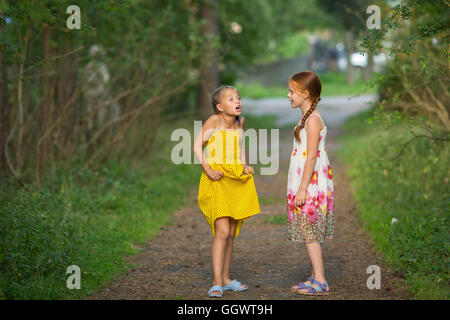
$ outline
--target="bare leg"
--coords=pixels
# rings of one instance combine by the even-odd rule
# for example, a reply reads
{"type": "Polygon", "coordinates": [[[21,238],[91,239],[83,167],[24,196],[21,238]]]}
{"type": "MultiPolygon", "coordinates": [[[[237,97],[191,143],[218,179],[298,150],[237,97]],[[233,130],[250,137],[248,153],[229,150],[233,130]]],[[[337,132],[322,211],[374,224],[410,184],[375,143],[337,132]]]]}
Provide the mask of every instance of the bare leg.
{"type": "MultiPolygon", "coordinates": [[[[223,286],[222,275],[223,275],[225,259],[225,250],[227,242],[230,232],[230,225],[228,216],[223,218],[220,218],[215,221],[215,236],[213,241],[212,250],[212,257],[214,277],[214,285],[223,286]]],[[[215,291],[211,292],[219,294],[221,292],[215,291]]]]}
{"type": "MultiPolygon", "coordinates": [[[[312,243],[308,243],[304,245],[306,246],[308,252],[312,267],[312,272],[314,279],[321,283],[325,283],[325,277],[323,264],[322,253],[322,248],[320,243],[316,242],[312,243]]],[[[298,290],[302,292],[307,292],[307,290],[305,289],[298,290]]],[[[313,284],[312,285],[312,286],[317,287],[317,285],[313,284]]],[[[328,292],[328,288],[327,286],[327,290],[328,292]]]]}
{"type": "Polygon", "coordinates": [[[230,218],[229,217],[230,225],[230,233],[228,238],[227,238],[225,250],[224,261],[224,266],[223,271],[222,278],[224,285],[229,284],[227,283],[231,281],[229,276],[230,270],[232,252],[234,240],[235,233],[237,224],[235,220],[230,218]]]}
{"type": "MultiPolygon", "coordinates": [[[[230,277],[230,273],[231,259],[234,240],[235,235],[237,227],[237,221],[231,218],[229,218],[230,224],[230,231],[229,236],[226,243],[223,272],[223,284],[226,285],[232,281],[230,277]]],[[[247,285],[242,284],[241,286],[243,287],[247,287],[247,285]]]]}

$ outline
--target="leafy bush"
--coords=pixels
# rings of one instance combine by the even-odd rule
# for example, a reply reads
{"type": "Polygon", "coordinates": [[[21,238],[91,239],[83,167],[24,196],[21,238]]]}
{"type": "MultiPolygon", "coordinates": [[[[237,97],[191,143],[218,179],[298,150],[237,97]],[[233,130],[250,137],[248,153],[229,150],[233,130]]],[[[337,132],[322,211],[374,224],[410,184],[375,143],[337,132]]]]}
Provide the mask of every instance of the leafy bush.
{"type": "Polygon", "coordinates": [[[402,0],[384,17],[381,29],[369,30],[360,45],[368,52],[385,52],[390,58],[386,72],[378,76],[375,82],[379,84],[382,99],[379,103],[387,110],[399,110],[410,115],[423,116],[432,119],[444,129],[450,131],[450,120],[448,110],[449,93],[448,88],[448,80],[450,73],[448,66],[448,35],[449,29],[448,16],[449,2],[442,1],[402,0]]]}
{"type": "Polygon", "coordinates": [[[450,215],[449,179],[450,175],[448,160],[450,153],[449,143],[425,138],[411,140],[411,131],[384,119],[379,120],[373,110],[352,117],[345,125],[346,133],[343,139],[345,146],[339,153],[351,166],[349,170],[361,219],[370,232],[374,241],[396,272],[404,275],[412,292],[419,298],[434,299],[449,299],[449,280],[448,273],[450,242],[448,236],[448,222],[450,215]]]}
{"type": "Polygon", "coordinates": [[[18,190],[16,185],[0,184],[0,291],[5,299],[44,299],[79,298],[91,293],[100,285],[113,279],[117,273],[124,272],[128,266],[122,257],[137,252],[135,244],[139,244],[156,235],[161,226],[170,224],[172,212],[184,204],[189,195],[185,188],[194,185],[198,182],[200,166],[184,165],[176,166],[170,162],[170,146],[167,142],[171,128],[161,126],[158,131],[159,135],[155,143],[160,152],[147,159],[142,159],[132,162],[129,158],[120,162],[109,160],[96,170],[77,165],[68,168],[63,166],[57,167],[53,178],[45,179],[46,184],[41,186],[41,191],[35,184],[18,190]],[[78,265],[81,271],[81,290],[69,290],[66,285],[66,281],[69,276],[66,272],[69,265],[78,265]]]}

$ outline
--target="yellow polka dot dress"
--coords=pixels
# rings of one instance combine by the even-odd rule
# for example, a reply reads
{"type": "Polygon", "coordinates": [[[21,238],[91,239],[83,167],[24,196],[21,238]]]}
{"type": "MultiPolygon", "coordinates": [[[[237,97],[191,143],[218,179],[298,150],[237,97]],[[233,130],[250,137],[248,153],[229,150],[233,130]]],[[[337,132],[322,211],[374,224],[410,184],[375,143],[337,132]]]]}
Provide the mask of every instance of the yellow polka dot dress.
{"type": "Polygon", "coordinates": [[[213,170],[218,170],[224,173],[223,177],[219,181],[214,181],[208,177],[204,171],[202,171],[199,187],[198,198],[198,205],[210,226],[212,231],[214,237],[215,233],[214,223],[216,219],[223,217],[230,217],[238,221],[235,237],[239,235],[242,224],[244,220],[252,216],[260,213],[260,208],[253,177],[251,174],[248,175],[243,172],[243,164],[240,158],[240,150],[239,143],[241,130],[215,130],[206,146],[206,155],[207,161],[213,170]]]}

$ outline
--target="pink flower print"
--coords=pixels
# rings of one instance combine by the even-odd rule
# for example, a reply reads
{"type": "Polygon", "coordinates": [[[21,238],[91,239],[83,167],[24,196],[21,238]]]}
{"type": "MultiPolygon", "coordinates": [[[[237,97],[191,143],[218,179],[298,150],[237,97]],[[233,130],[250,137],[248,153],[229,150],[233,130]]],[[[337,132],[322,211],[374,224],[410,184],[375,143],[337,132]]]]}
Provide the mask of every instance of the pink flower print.
{"type": "Polygon", "coordinates": [[[334,198],[334,193],[332,189],[328,186],[327,191],[327,197],[330,198],[334,198]]]}
{"type": "Polygon", "coordinates": [[[301,206],[301,211],[302,213],[307,215],[310,220],[310,221],[314,222],[317,218],[319,212],[318,207],[319,209],[318,197],[312,197],[308,191],[307,192],[306,200],[305,205],[301,206]]]}
{"type": "Polygon", "coordinates": [[[317,155],[317,157],[320,157],[320,150],[318,150],[317,155]]]}
{"type": "Polygon", "coordinates": [[[297,153],[297,149],[296,147],[292,154],[294,157],[297,153]]]}
{"type": "Polygon", "coordinates": [[[305,204],[302,208],[303,213],[307,215],[311,222],[315,222],[316,218],[317,220],[318,212],[315,207],[312,203],[305,203],[305,204]]]}
{"type": "Polygon", "coordinates": [[[320,205],[326,204],[327,200],[327,195],[322,191],[318,191],[318,197],[317,195],[319,205],[322,206],[320,205]]]}
{"type": "Polygon", "coordinates": [[[299,166],[297,169],[297,173],[300,177],[301,173],[301,169],[299,166]]]}
{"type": "Polygon", "coordinates": [[[322,135],[320,135],[319,138],[319,143],[321,141],[322,137],[322,135]]]}
{"type": "Polygon", "coordinates": [[[318,191],[318,197],[317,195],[318,201],[318,203],[322,212],[322,213],[326,214],[327,208],[327,197],[326,193],[322,191],[318,191]]]}
{"type": "Polygon", "coordinates": [[[332,180],[332,173],[330,165],[328,165],[328,179],[332,180]]]}
{"type": "Polygon", "coordinates": [[[317,171],[313,171],[313,174],[310,181],[310,184],[315,185],[313,184],[317,185],[318,183],[318,173],[317,171]]]}
{"type": "Polygon", "coordinates": [[[291,222],[293,221],[293,211],[289,203],[287,205],[288,221],[291,222]]]}
{"type": "Polygon", "coordinates": [[[289,192],[287,196],[288,202],[288,203],[293,205],[293,204],[295,197],[294,193],[292,189],[289,189],[289,192]]]}
{"type": "Polygon", "coordinates": [[[328,210],[330,211],[334,211],[334,192],[328,186],[327,197],[327,202],[328,210]]]}
{"type": "Polygon", "coordinates": [[[328,202],[327,207],[328,207],[328,211],[334,212],[335,209],[334,204],[334,198],[328,198],[328,202]]]}
{"type": "Polygon", "coordinates": [[[288,219],[291,223],[293,220],[292,214],[295,206],[294,205],[294,201],[295,197],[294,192],[290,189],[289,188],[289,192],[287,196],[287,203],[288,219]]]}
{"type": "Polygon", "coordinates": [[[323,168],[323,172],[326,178],[328,178],[328,170],[327,166],[324,165],[323,168]]]}
{"type": "Polygon", "coordinates": [[[310,192],[308,190],[305,198],[305,201],[308,201],[309,198],[311,198],[310,192]]]}
{"type": "Polygon", "coordinates": [[[320,207],[319,206],[318,197],[313,197],[311,200],[312,205],[316,208],[320,207]]]}

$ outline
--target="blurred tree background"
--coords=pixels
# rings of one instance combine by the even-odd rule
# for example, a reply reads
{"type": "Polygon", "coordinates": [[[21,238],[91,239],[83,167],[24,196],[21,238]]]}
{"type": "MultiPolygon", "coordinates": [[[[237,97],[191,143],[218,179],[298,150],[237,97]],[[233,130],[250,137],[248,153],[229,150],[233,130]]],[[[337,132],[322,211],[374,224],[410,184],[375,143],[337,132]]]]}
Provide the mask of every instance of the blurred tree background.
{"type": "MultiPolygon", "coordinates": [[[[427,138],[440,150],[447,148],[450,127],[448,82],[449,78],[449,2],[445,0],[428,1],[414,0],[392,1],[272,0],[113,0],[97,1],[79,0],[81,30],[69,30],[65,23],[73,13],[66,12],[72,1],[56,1],[0,0],[0,173],[2,177],[0,200],[1,237],[0,270],[3,275],[23,284],[22,290],[0,280],[6,297],[26,297],[28,279],[50,277],[53,271],[45,261],[56,261],[65,267],[74,256],[87,254],[79,248],[95,238],[84,238],[87,228],[74,225],[103,225],[104,221],[80,215],[69,229],[66,212],[76,212],[74,198],[83,206],[78,212],[108,209],[109,226],[115,221],[110,215],[114,208],[130,209],[118,197],[119,191],[135,189],[134,197],[146,192],[140,201],[163,208],[161,193],[183,192],[168,184],[166,192],[152,189],[129,168],[142,168],[161,190],[165,184],[159,175],[165,175],[191,185],[197,176],[190,169],[170,168],[163,156],[164,164],[148,161],[160,155],[177,120],[205,120],[213,111],[209,101],[212,90],[220,84],[238,84],[241,94],[252,98],[286,94],[287,77],[302,67],[319,73],[329,94],[379,93],[381,98],[373,119],[387,119],[389,124],[422,128],[412,139],[427,138]],[[38,228],[31,234],[47,234],[45,230],[60,230],[46,239],[16,246],[20,240],[12,234],[19,226],[24,229],[23,239],[31,237],[27,228],[38,228]],[[382,29],[367,30],[367,7],[372,4],[381,7],[382,29]],[[54,218],[45,220],[36,217],[43,209],[38,207],[47,200],[52,205],[54,218]],[[59,251],[44,253],[49,243],[60,243],[59,251]],[[81,181],[79,190],[68,193],[68,185],[81,181]],[[102,192],[94,204],[86,200],[97,191],[102,192]],[[158,134],[164,134],[164,142],[158,142],[158,134]],[[24,216],[33,218],[21,225],[24,216]],[[45,188],[54,193],[43,193],[45,188]]],[[[142,229],[137,237],[123,238],[125,242],[144,238],[142,229]]],[[[47,297],[60,297],[65,291],[59,289],[47,297]]],[[[127,226],[120,216],[117,223],[127,226]]],[[[107,236],[114,227],[108,227],[107,236]]],[[[164,208],[168,213],[173,207],[164,208]]]]}
{"type": "Polygon", "coordinates": [[[79,1],[81,30],[69,30],[65,24],[71,13],[66,13],[70,1],[2,1],[0,5],[1,19],[0,40],[2,65],[0,142],[5,147],[0,149],[0,167],[3,175],[12,175],[20,185],[34,181],[39,184],[42,177],[58,163],[68,165],[79,162],[89,166],[103,162],[107,158],[136,157],[150,153],[159,122],[196,113],[203,121],[211,113],[210,92],[220,83],[233,83],[240,68],[271,55],[273,60],[279,56],[278,48],[289,40],[296,31],[318,25],[314,15],[319,12],[314,0],[277,2],[266,0],[240,1],[200,1],[196,0],[174,1],[128,1],[112,0],[108,1],[79,1]]]}
{"type": "Polygon", "coordinates": [[[81,10],[81,30],[68,30],[66,26],[68,1],[3,1],[1,5],[2,18],[1,37],[4,101],[1,109],[7,117],[3,119],[1,136],[5,146],[1,152],[3,173],[12,174],[21,183],[40,179],[56,162],[69,164],[79,160],[87,165],[104,161],[106,157],[120,157],[137,156],[150,151],[160,116],[167,113],[173,97],[187,93],[186,89],[192,82],[192,72],[196,70],[201,49],[200,20],[196,18],[196,7],[193,3],[182,1],[82,1],[77,3],[81,10]]]}
{"type": "MultiPolygon", "coordinates": [[[[368,30],[365,26],[367,0],[332,1],[322,0],[287,1],[277,2],[266,0],[240,1],[195,0],[175,1],[80,1],[82,30],[68,30],[66,26],[68,1],[1,1],[0,41],[2,62],[0,140],[0,168],[3,175],[12,176],[22,185],[32,181],[40,182],[41,176],[58,163],[68,164],[78,161],[90,166],[103,162],[107,158],[138,157],[151,151],[159,122],[188,115],[204,120],[211,114],[210,93],[220,83],[237,83],[244,72],[250,73],[251,67],[258,70],[271,63],[301,55],[309,57],[305,68],[319,72],[340,71],[346,74],[347,84],[354,83],[358,78],[355,69],[361,69],[363,78],[369,80],[374,70],[374,56],[389,52],[387,70],[376,83],[383,85],[382,96],[396,99],[389,108],[408,108],[408,112],[436,117],[448,129],[448,69],[442,55],[448,48],[448,3],[441,1],[432,2],[407,1],[388,19],[384,19],[382,30],[368,30]],[[364,69],[353,65],[351,55],[365,50],[366,60],[364,69]],[[325,39],[327,46],[314,50],[317,35],[325,39]],[[324,61],[310,61],[325,51],[331,52],[324,61]],[[339,59],[335,44],[344,48],[345,59],[339,59]],[[345,61],[346,68],[336,68],[337,60],[345,61]],[[398,46],[386,49],[387,41],[398,46]],[[420,83],[419,93],[414,89],[420,83]]],[[[385,17],[393,7],[390,1],[377,1],[385,17]]]]}

